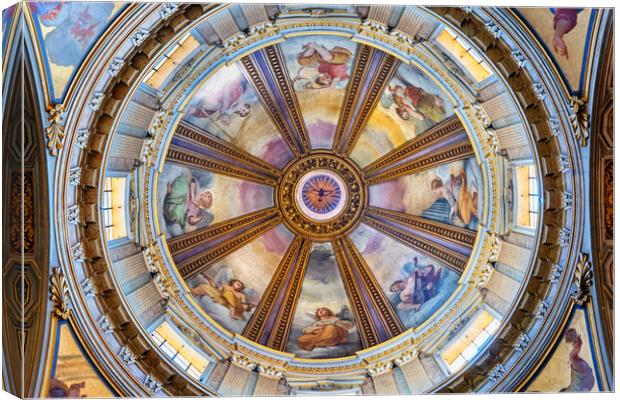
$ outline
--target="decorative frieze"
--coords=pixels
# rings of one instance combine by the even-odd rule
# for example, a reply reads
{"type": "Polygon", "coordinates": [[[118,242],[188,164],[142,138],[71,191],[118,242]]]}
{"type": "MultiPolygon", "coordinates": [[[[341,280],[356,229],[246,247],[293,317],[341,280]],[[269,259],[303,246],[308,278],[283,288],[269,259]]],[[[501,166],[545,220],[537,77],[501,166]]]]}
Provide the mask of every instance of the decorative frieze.
{"type": "Polygon", "coordinates": [[[77,242],[71,249],[71,256],[73,261],[75,262],[82,263],[84,255],[83,246],[81,242],[77,242]]]}
{"type": "Polygon", "coordinates": [[[256,362],[252,361],[247,357],[241,354],[235,353],[233,353],[230,359],[232,364],[243,369],[251,371],[255,370],[257,366],[256,362]]]}
{"type": "Polygon", "coordinates": [[[552,283],[557,283],[559,282],[561,277],[564,270],[564,266],[560,265],[562,264],[555,263],[552,268],[552,273],[551,271],[550,279],[552,283]]]}
{"type": "Polygon", "coordinates": [[[104,97],[104,93],[100,92],[96,91],[98,92],[94,92],[91,98],[88,103],[88,107],[94,112],[97,112],[100,108],[104,97]]]}
{"type": "Polygon", "coordinates": [[[378,362],[368,366],[367,369],[368,374],[373,377],[389,372],[393,369],[394,363],[391,361],[387,361],[383,362],[378,362]]]}
{"type": "Polygon", "coordinates": [[[548,121],[550,128],[552,136],[556,137],[560,134],[561,128],[560,121],[554,118],[550,118],[548,121]]]}
{"type": "Polygon", "coordinates": [[[523,53],[519,50],[513,50],[511,54],[516,63],[519,68],[524,68],[527,62],[527,59],[523,53]]]}
{"type": "Polygon", "coordinates": [[[76,226],[79,222],[79,207],[78,205],[74,205],[67,208],[67,220],[69,224],[76,224],[76,226]]]}
{"type": "Polygon", "coordinates": [[[90,135],[90,131],[87,129],[79,129],[77,132],[77,136],[75,142],[76,146],[77,146],[83,150],[86,146],[90,135]]]}
{"type": "Polygon", "coordinates": [[[134,34],[131,38],[131,41],[135,48],[139,46],[145,41],[149,34],[148,30],[144,28],[139,28],[134,34]]]}
{"type": "Polygon", "coordinates": [[[266,377],[273,379],[280,379],[284,377],[284,371],[283,369],[272,366],[266,366],[259,364],[257,368],[259,374],[266,377]]]}
{"type": "Polygon", "coordinates": [[[100,328],[104,334],[113,332],[114,329],[110,318],[108,314],[104,314],[98,319],[97,323],[100,328]]]}
{"type": "Polygon", "coordinates": [[[163,387],[162,383],[150,374],[145,377],[145,379],[143,383],[146,388],[152,393],[154,394],[160,391],[163,387]]]}
{"type": "Polygon", "coordinates": [[[489,21],[485,23],[485,27],[492,35],[495,39],[499,39],[504,31],[493,21],[489,21]]]}
{"type": "Polygon", "coordinates": [[[410,362],[416,359],[417,359],[418,353],[418,349],[417,347],[413,347],[403,352],[396,358],[393,361],[396,366],[401,367],[410,362]]]}
{"type": "Polygon", "coordinates": [[[515,351],[522,352],[530,345],[531,341],[527,334],[524,332],[522,332],[519,337],[517,341],[514,345],[514,347],[515,351]]]}
{"type": "Polygon", "coordinates": [[[71,169],[70,169],[68,178],[69,182],[69,184],[74,185],[79,185],[81,177],[81,167],[75,167],[71,169]]]}
{"type": "Polygon", "coordinates": [[[96,292],[92,279],[88,278],[81,283],[81,287],[85,297],[90,298],[95,296],[96,292]]]}
{"type": "Polygon", "coordinates": [[[502,241],[500,235],[494,232],[490,232],[487,237],[489,249],[487,258],[488,262],[495,262],[498,260],[501,248],[502,241]]]}
{"type": "Polygon", "coordinates": [[[566,192],[562,192],[562,197],[561,202],[563,210],[564,209],[569,209],[572,207],[573,203],[573,194],[569,192],[565,191],[566,192]]]}
{"type": "Polygon", "coordinates": [[[506,372],[505,368],[502,364],[498,364],[489,372],[488,377],[491,381],[495,382],[501,379],[505,373],[506,372]]]}
{"type": "Polygon", "coordinates": [[[159,12],[162,20],[166,20],[172,16],[177,10],[179,8],[179,4],[177,3],[163,3],[160,7],[160,8],[159,12]]]}
{"type": "Polygon", "coordinates": [[[561,154],[560,154],[558,158],[559,168],[560,168],[560,172],[564,174],[568,174],[571,170],[571,165],[569,157],[565,155],[561,154]]]}
{"type": "Polygon", "coordinates": [[[545,318],[549,310],[549,305],[545,300],[541,300],[537,307],[537,308],[534,314],[534,318],[541,319],[545,318]]]}
{"type": "Polygon", "coordinates": [[[122,361],[127,365],[135,364],[137,360],[136,361],[136,356],[131,352],[127,346],[123,346],[120,351],[118,355],[121,360],[122,361]]]}
{"type": "Polygon", "coordinates": [[[491,120],[487,112],[483,106],[479,103],[475,103],[471,105],[472,111],[473,109],[474,118],[479,121],[484,128],[488,128],[491,124],[491,120]]]}
{"type": "Polygon", "coordinates": [[[107,71],[112,77],[116,77],[122,68],[124,66],[125,62],[122,58],[114,58],[110,64],[107,71]]]}
{"type": "Polygon", "coordinates": [[[571,234],[571,230],[565,227],[560,230],[559,235],[559,243],[560,247],[566,247],[570,244],[571,234]]]}
{"type": "Polygon", "coordinates": [[[537,99],[543,101],[546,97],[546,92],[542,83],[543,82],[534,82],[533,85],[533,89],[537,99]]]}

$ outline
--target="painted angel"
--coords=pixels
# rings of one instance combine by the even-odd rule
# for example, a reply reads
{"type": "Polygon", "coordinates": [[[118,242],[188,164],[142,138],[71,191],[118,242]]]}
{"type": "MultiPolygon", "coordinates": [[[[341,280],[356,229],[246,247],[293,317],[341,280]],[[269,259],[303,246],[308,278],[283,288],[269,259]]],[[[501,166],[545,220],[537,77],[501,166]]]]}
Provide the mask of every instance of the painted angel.
{"type": "Polygon", "coordinates": [[[323,347],[334,346],[348,343],[348,338],[349,332],[353,327],[349,310],[345,307],[337,314],[327,307],[318,307],[314,312],[308,314],[315,320],[312,324],[303,329],[303,333],[297,340],[299,347],[307,351],[311,351],[318,347],[323,347]]]}
{"type": "Polygon", "coordinates": [[[259,298],[258,293],[253,289],[249,288],[240,280],[233,277],[232,272],[229,268],[223,267],[217,273],[213,279],[205,274],[201,274],[202,282],[190,289],[192,295],[199,297],[207,296],[215,303],[226,307],[229,311],[230,318],[243,321],[246,320],[245,313],[253,310],[257,305],[259,298]]]}

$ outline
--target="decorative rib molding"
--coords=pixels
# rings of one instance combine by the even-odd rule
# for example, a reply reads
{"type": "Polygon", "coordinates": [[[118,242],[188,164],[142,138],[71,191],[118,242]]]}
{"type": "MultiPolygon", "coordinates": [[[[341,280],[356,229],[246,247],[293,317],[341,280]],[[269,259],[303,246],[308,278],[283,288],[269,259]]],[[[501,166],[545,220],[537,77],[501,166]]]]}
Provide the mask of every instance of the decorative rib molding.
{"type": "Polygon", "coordinates": [[[379,50],[362,44],[356,54],[345,96],[345,102],[341,110],[332,148],[346,155],[350,153],[371,116],[372,112],[376,107],[386,87],[400,63],[396,58],[379,50]]]}
{"type": "Polygon", "coordinates": [[[281,219],[279,215],[275,215],[256,226],[244,231],[238,232],[237,235],[221,243],[217,244],[203,252],[182,262],[177,264],[178,271],[185,280],[197,274],[201,270],[208,267],[213,263],[221,259],[241,247],[245,245],[259,236],[281,223],[281,219]]]}
{"type": "Polygon", "coordinates": [[[283,138],[295,156],[299,156],[310,150],[310,142],[301,111],[286,69],[284,59],[277,46],[271,46],[240,59],[247,78],[255,90],[263,107],[268,114],[283,138]]]}
{"type": "Polygon", "coordinates": [[[275,208],[271,207],[270,208],[259,210],[255,212],[220,222],[193,232],[181,235],[172,239],[168,243],[168,247],[170,252],[173,257],[181,253],[189,250],[198,245],[203,244],[208,241],[212,241],[243,227],[255,224],[261,221],[271,218],[279,212],[275,208]]]}
{"type": "Polygon", "coordinates": [[[344,252],[351,265],[355,270],[364,286],[364,290],[368,295],[384,327],[392,336],[396,336],[404,331],[405,329],[378,282],[366,263],[364,259],[349,238],[344,238],[340,240],[343,246],[344,252]]]}
{"type": "Polygon", "coordinates": [[[466,142],[453,144],[445,147],[440,151],[403,163],[373,175],[367,176],[367,183],[371,185],[390,180],[403,176],[408,175],[428,169],[437,166],[451,162],[468,158],[474,155],[473,148],[470,142],[466,142]]]}
{"type": "Polygon", "coordinates": [[[244,168],[251,169],[255,169],[276,179],[279,174],[279,169],[246,151],[190,125],[182,122],[176,130],[176,135],[190,140],[200,145],[222,157],[227,158],[232,162],[238,164],[242,164],[244,168]]]}
{"type": "Polygon", "coordinates": [[[367,210],[368,215],[393,222],[437,236],[442,239],[452,242],[459,245],[471,248],[475,244],[476,232],[463,228],[430,220],[401,212],[371,206],[367,210]]]}
{"type": "Polygon", "coordinates": [[[410,247],[427,255],[445,263],[447,267],[462,275],[468,260],[468,257],[444,247],[431,241],[382,221],[370,216],[363,216],[362,222],[377,230],[410,247]]]}
{"type": "Polygon", "coordinates": [[[409,141],[404,143],[376,160],[364,168],[364,174],[369,175],[375,174],[380,170],[389,166],[407,157],[410,157],[419,152],[432,146],[445,141],[455,135],[464,131],[463,126],[459,118],[455,116],[442,122],[436,126],[409,141]]]}
{"type": "Polygon", "coordinates": [[[304,240],[299,251],[296,263],[293,267],[293,273],[291,280],[286,289],[284,301],[279,306],[279,310],[275,318],[276,323],[272,330],[267,342],[267,346],[281,351],[285,349],[290,332],[291,327],[294,314],[301,290],[302,284],[308,264],[312,242],[304,240]]]}
{"type": "Polygon", "coordinates": [[[258,183],[273,186],[277,186],[277,179],[254,172],[225,161],[207,157],[201,154],[176,146],[171,146],[166,157],[170,161],[185,165],[192,167],[196,167],[220,174],[225,175],[244,180],[249,180],[258,183]]]}
{"type": "Polygon", "coordinates": [[[353,275],[352,268],[348,260],[344,251],[344,247],[342,241],[334,241],[332,244],[340,272],[345,288],[349,302],[352,308],[362,344],[364,348],[370,347],[380,343],[382,341],[379,336],[377,329],[371,318],[364,299],[363,294],[356,283],[353,275]]]}
{"type": "Polygon", "coordinates": [[[262,297],[256,309],[246,326],[242,335],[250,340],[263,344],[267,341],[260,342],[266,327],[266,319],[277,305],[278,296],[284,288],[286,279],[290,274],[292,268],[294,268],[304,241],[301,237],[296,237],[290,244],[286,252],[280,262],[276,271],[262,297]]]}

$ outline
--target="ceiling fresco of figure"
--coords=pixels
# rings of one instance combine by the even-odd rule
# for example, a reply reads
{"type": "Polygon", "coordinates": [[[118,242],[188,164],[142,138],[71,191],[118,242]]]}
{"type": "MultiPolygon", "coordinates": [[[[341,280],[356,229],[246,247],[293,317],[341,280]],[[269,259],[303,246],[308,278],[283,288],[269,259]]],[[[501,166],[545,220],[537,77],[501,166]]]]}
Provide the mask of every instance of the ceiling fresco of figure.
{"type": "Polygon", "coordinates": [[[16,375],[21,359],[4,355],[5,388],[24,397],[74,397],[259,396],[341,394],[388,395],[430,393],[582,392],[615,390],[607,316],[610,282],[600,280],[610,274],[592,250],[594,222],[587,199],[597,204],[598,186],[586,180],[594,130],[614,127],[604,118],[593,115],[603,96],[596,77],[602,76],[612,52],[613,9],[523,8],[366,5],[80,2],[21,2],[3,12],[4,115],[26,115],[25,120],[3,119],[6,179],[5,215],[10,223],[3,284],[9,294],[3,304],[3,350],[22,342],[34,367],[16,375]],[[20,253],[19,234],[25,231],[26,249],[20,253]],[[27,93],[26,112],[16,97],[27,93]],[[22,378],[28,390],[17,393],[22,378]]]}

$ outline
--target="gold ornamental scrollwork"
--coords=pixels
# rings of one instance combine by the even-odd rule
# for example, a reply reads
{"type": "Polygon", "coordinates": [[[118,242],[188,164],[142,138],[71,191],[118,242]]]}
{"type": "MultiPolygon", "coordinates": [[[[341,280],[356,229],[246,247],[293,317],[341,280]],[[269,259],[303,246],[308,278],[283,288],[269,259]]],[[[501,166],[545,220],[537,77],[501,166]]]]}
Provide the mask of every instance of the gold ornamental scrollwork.
{"type": "Polygon", "coordinates": [[[69,290],[65,276],[59,267],[55,267],[50,278],[50,299],[53,303],[53,307],[52,312],[54,316],[60,319],[65,320],[69,318],[70,312],[68,303],[69,299],[69,290]]]}
{"type": "Polygon", "coordinates": [[[579,258],[576,267],[573,282],[576,287],[572,294],[572,296],[576,304],[581,306],[587,303],[590,298],[590,288],[593,284],[593,278],[594,278],[592,265],[587,254],[579,254],[579,258]]]}
{"type": "Polygon", "coordinates": [[[287,225],[304,236],[316,240],[330,240],[347,232],[354,227],[365,207],[366,199],[366,186],[362,179],[360,171],[351,163],[336,155],[324,152],[317,152],[296,161],[284,171],[276,196],[276,201],[287,225]],[[342,213],[333,219],[322,222],[313,221],[309,219],[300,211],[295,197],[296,187],[303,175],[309,171],[322,169],[331,171],[340,177],[344,182],[348,191],[347,202],[342,213]]]}
{"type": "Polygon", "coordinates": [[[52,156],[57,156],[59,150],[63,148],[65,135],[63,122],[65,110],[63,104],[55,104],[48,112],[48,119],[49,125],[46,129],[47,146],[52,156]]]}
{"type": "Polygon", "coordinates": [[[575,96],[570,98],[569,106],[571,110],[570,120],[574,133],[575,137],[581,146],[586,146],[589,137],[590,123],[590,116],[587,110],[587,98],[579,98],[575,96]]]}

